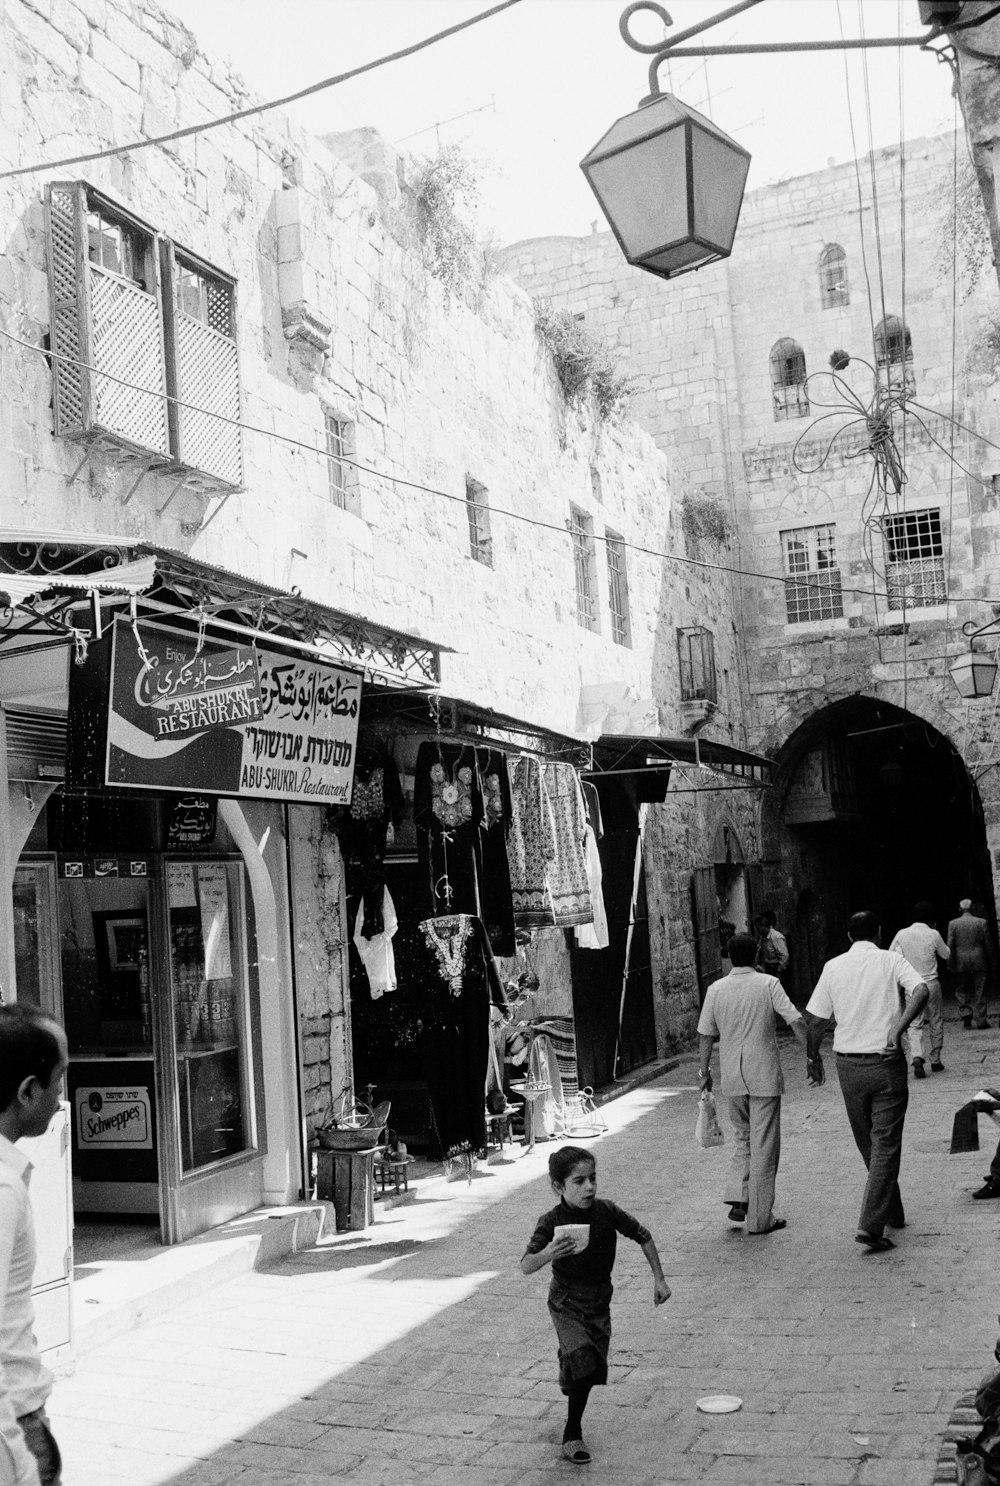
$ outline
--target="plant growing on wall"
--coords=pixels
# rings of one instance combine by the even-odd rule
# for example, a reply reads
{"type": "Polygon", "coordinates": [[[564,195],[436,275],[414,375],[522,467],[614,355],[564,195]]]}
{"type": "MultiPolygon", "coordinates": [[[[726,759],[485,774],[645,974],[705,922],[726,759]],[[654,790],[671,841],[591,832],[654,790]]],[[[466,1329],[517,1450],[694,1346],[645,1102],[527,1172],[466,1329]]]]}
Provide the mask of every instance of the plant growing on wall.
{"type": "Polygon", "coordinates": [[[568,402],[580,401],[589,396],[593,397],[600,417],[606,421],[623,412],[635,390],[635,380],[624,371],[609,344],[566,310],[555,310],[540,301],[535,304],[535,322],[539,335],[552,357],[563,394],[568,402]]]}
{"type": "Polygon", "coordinates": [[[964,283],[963,298],[968,298],[976,288],[984,269],[988,270],[993,264],[993,246],[979,180],[972,160],[965,156],[960,160],[957,171],[949,169],[944,198],[949,204],[945,216],[938,258],[939,272],[948,280],[955,271],[964,283]]]}
{"type": "Polygon", "coordinates": [[[469,219],[473,218],[478,204],[480,188],[477,167],[455,146],[445,146],[435,157],[415,163],[409,177],[425,266],[442,285],[446,303],[479,276],[481,255],[469,219]]]}
{"type": "Polygon", "coordinates": [[[682,500],[681,524],[689,551],[698,551],[704,542],[719,547],[729,546],[730,526],[727,514],[712,496],[687,491],[682,500]]]}

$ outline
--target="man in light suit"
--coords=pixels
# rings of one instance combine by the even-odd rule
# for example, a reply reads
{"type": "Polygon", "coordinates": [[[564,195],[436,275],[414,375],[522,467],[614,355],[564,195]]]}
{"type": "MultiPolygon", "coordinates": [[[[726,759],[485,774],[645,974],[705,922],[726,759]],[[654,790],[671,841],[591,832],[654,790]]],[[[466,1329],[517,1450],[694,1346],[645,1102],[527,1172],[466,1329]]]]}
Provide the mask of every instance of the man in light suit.
{"type": "Polygon", "coordinates": [[[965,898],[958,903],[962,914],[949,922],[947,940],[951,966],[956,975],[956,992],[959,1002],[970,1006],[977,1029],[987,1028],[986,980],[988,971],[992,969],[993,954],[986,921],[973,915],[971,899],[965,898]]]}
{"type": "Polygon", "coordinates": [[[760,973],[753,968],[758,944],[750,934],[734,934],[727,949],[733,967],[727,976],[708,987],[698,1026],[700,1053],[700,1087],[712,1089],[710,1061],[715,1036],[720,1038],[720,1092],[727,1097],[734,1136],[734,1152],[724,1200],[730,1207],[729,1221],[746,1224],[748,1234],[765,1235],[784,1228],[787,1220],[775,1216],[773,1207],[780,1148],[780,1107],[784,1085],[776,1034],[775,1013],[781,1016],[805,1045],[805,1023],[774,975],[760,973]]]}

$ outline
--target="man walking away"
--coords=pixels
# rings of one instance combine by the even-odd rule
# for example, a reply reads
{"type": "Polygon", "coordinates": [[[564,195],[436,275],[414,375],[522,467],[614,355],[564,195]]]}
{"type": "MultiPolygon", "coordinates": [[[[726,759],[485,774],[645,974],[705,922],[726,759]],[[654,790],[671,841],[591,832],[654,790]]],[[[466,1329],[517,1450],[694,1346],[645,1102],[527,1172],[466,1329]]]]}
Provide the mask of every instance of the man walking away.
{"type": "Polygon", "coordinates": [[[15,1143],[23,1137],[44,1135],[58,1108],[67,1061],[67,1043],[62,1027],[32,1007],[17,1003],[0,1007],[0,1486],[59,1486],[61,1464],[58,1448],[49,1428],[44,1406],[52,1387],[52,1377],[41,1361],[33,1332],[31,1291],[35,1262],[35,1238],[28,1192],[31,1164],[15,1143]]]}
{"type": "Polygon", "coordinates": [[[735,1223],[746,1221],[748,1233],[764,1235],[786,1227],[786,1220],[774,1217],[773,1207],[780,1150],[780,1106],[784,1086],[775,1027],[775,1012],[782,1017],[805,1045],[805,1023],[774,976],[762,974],[753,968],[758,945],[751,935],[736,934],[729,941],[729,956],[733,967],[727,976],[709,985],[698,1025],[702,1090],[713,1088],[709,1068],[714,1038],[720,1037],[720,1087],[727,1099],[734,1133],[734,1150],[725,1200],[730,1206],[729,1220],[735,1223]]]}
{"type": "Polygon", "coordinates": [[[934,909],[932,903],[921,901],[915,905],[913,924],[897,933],[890,945],[890,951],[902,954],[922,978],[928,990],[927,1012],[913,1021],[909,1030],[913,1071],[916,1078],[925,1078],[923,1031],[925,1024],[929,1033],[931,1072],[945,1071],[941,1060],[944,1030],[942,995],[937,960],[949,961],[950,951],[933,925],[934,909]]]}
{"type": "Polygon", "coordinates": [[[987,1028],[986,976],[988,970],[992,968],[992,950],[986,921],[972,914],[972,900],[965,898],[959,902],[960,916],[949,921],[947,942],[951,957],[951,966],[955,974],[957,999],[969,1007],[978,1029],[987,1028]]]}
{"type": "Polygon", "coordinates": [[[789,962],[789,954],[785,937],[775,926],[775,916],[773,912],[765,912],[754,918],[754,925],[757,936],[757,943],[755,964],[757,970],[780,979],[789,962]]]}
{"type": "Polygon", "coordinates": [[[806,1008],[808,1047],[807,1071],[812,1084],[825,1081],[819,1045],[831,1020],[836,1023],[833,1041],[839,1081],[852,1133],[868,1170],[856,1241],[872,1252],[883,1252],[895,1246],[883,1233],[886,1225],[902,1229],[905,1219],[898,1183],[904,1120],[908,1100],[907,1065],[900,1046],[902,1033],[925,1008],[928,991],[919,975],[902,955],[879,948],[880,924],[875,914],[865,911],[853,914],[849,923],[850,950],[826,963],[806,1008]]]}

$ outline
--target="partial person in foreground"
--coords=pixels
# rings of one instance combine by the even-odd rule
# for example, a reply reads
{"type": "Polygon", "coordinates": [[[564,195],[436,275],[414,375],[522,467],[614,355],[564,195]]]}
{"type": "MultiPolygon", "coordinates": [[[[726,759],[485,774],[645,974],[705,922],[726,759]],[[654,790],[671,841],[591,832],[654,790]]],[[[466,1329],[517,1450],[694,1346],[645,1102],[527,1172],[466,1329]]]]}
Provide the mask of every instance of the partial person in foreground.
{"type": "Polygon", "coordinates": [[[729,1220],[736,1223],[746,1222],[748,1234],[763,1235],[785,1228],[786,1220],[774,1214],[775,1187],[780,1153],[780,1112],[784,1083],[776,1032],[775,1013],[782,1018],[806,1047],[805,1021],[785,994],[776,976],[753,969],[759,944],[750,935],[736,934],[729,940],[728,953],[733,967],[727,976],[709,985],[698,1024],[700,1055],[700,1088],[712,1090],[710,1060],[715,1037],[720,1041],[720,1093],[727,1098],[734,1135],[734,1150],[723,1201],[730,1205],[729,1220]]]}
{"type": "Polygon", "coordinates": [[[945,962],[950,959],[950,950],[933,925],[934,906],[926,900],[915,904],[913,924],[897,933],[890,945],[890,951],[902,954],[922,978],[929,991],[926,1012],[913,1020],[908,1032],[914,1077],[921,1079],[925,1078],[924,1026],[928,1030],[931,1072],[944,1072],[942,1057],[944,1030],[942,989],[938,973],[938,960],[945,962]]]}
{"type": "Polygon", "coordinates": [[[875,914],[863,910],[852,915],[849,924],[850,950],[826,963],[806,1008],[807,1036],[807,1071],[812,1084],[823,1084],[825,1074],[819,1048],[830,1021],[836,1021],[833,1043],[839,1081],[854,1139],[868,1170],[856,1241],[877,1254],[894,1248],[893,1241],[884,1235],[884,1227],[903,1228],[905,1216],[898,1185],[903,1130],[908,1098],[907,1066],[901,1047],[902,1034],[927,1005],[927,989],[918,973],[901,954],[879,948],[880,924],[875,914]]]}
{"type": "Polygon", "coordinates": [[[44,1409],[53,1379],[42,1363],[33,1331],[34,1318],[31,1294],[36,1255],[34,1229],[28,1190],[32,1166],[17,1140],[44,1134],[58,1109],[67,1062],[67,1041],[61,1026],[32,1007],[17,1003],[0,1007],[0,1486],[60,1486],[60,1454],[44,1409]]]}
{"type": "Polygon", "coordinates": [[[653,1305],[662,1305],[671,1295],[651,1233],[636,1219],[609,1200],[596,1197],[596,1163],[590,1150],[568,1145],[550,1155],[548,1165],[551,1184],[560,1202],[539,1219],[521,1261],[522,1274],[531,1275],[551,1263],[552,1275],[547,1304],[558,1338],[559,1384],[569,1403],[561,1455],[578,1466],[589,1463],[592,1457],[582,1438],[582,1420],[592,1387],[607,1383],[611,1330],[610,1303],[613,1292],[611,1279],[618,1233],[640,1245],[654,1277],[653,1305]],[[561,1231],[567,1225],[577,1226],[576,1234],[561,1231]]]}

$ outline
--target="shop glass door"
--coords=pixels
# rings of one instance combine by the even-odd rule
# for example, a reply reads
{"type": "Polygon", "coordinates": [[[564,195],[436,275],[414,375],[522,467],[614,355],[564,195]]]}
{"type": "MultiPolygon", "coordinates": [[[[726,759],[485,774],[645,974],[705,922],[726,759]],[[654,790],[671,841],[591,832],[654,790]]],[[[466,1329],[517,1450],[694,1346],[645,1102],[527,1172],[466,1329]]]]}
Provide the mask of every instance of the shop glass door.
{"type": "Polygon", "coordinates": [[[165,1230],[168,1241],[177,1241],[259,1205],[262,1195],[262,1164],[258,1148],[253,1073],[244,870],[240,860],[164,859],[168,993],[164,998],[160,1023],[166,1073],[176,1112],[170,1156],[161,1169],[165,1230]]]}
{"type": "Polygon", "coordinates": [[[18,1000],[33,1004],[58,1020],[62,1021],[62,1000],[59,967],[59,952],[55,908],[56,875],[54,859],[17,866],[13,886],[14,957],[18,1000]]]}

